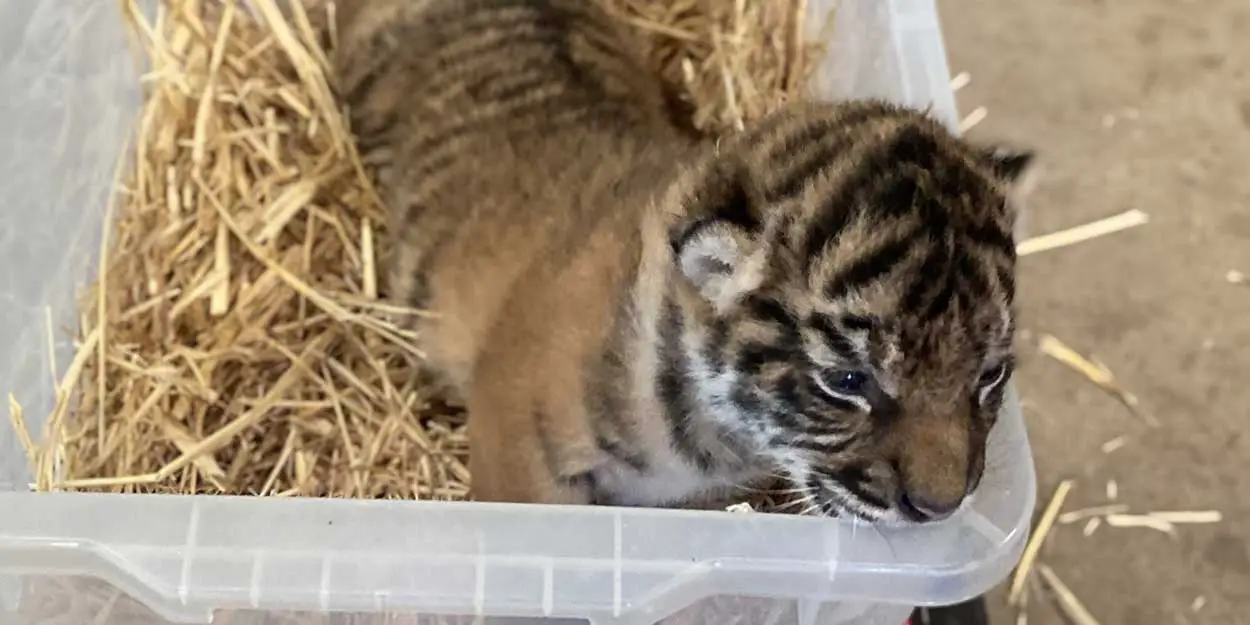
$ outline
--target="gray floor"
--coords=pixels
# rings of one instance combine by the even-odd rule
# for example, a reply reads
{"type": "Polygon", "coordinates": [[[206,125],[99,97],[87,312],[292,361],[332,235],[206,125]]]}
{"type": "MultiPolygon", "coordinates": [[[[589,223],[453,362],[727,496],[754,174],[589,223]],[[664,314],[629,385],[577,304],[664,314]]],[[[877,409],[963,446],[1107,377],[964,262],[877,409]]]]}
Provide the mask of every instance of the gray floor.
{"type": "MultiPolygon", "coordinates": [[[[1020,377],[1044,500],[1062,478],[1077,479],[1068,508],[1105,503],[1107,481],[1116,480],[1120,500],[1139,510],[1219,508],[1226,517],[1220,525],[1182,526],[1174,538],[1152,530],[1102,528],[1086,539],[1078,525],[1058,527],[1043,556],[1103,624],[1250,623],[1250,442],[1242,436],[1250,422],[1250,285],[1230,285],[1224,277],[1231,268],[1250,274],[1250,3],[1246,0],[940,0],[952,71],[970,71],[973,83],[958,94],[963,112],[985,104],[990,116],[970,134],[981,139],[1001,137],[1036,146],[1044,153],[1046,171],[1030,205],[1032,233],[1049,232],[1137,207],[1151,215],[1149,226],[1023,260],[1023,327],[1032,333],[1020,377]],[[1036,352],[1036,335],[1047,332],[1106,363],[1163,423],[1157,430],[1141,426],[1122,406],[1079,376],[1036,352]],[[1099,446],[1120,434],[1128,437],[1124,447],[1108,456],[1099,446]]],[[[1065,623],[1049,604],[1034,601],[1029,624],[1065,623]]]]}

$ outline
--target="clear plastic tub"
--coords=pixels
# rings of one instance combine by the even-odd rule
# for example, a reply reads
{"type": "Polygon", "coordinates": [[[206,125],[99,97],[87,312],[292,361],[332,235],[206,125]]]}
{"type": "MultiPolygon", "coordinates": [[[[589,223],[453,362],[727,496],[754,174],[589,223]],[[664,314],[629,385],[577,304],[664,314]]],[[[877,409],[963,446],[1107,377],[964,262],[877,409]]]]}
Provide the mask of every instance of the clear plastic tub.
{"type": "MultiPolygon", "coordinates": [[[[969,510],[938,526],[908,531],[886,531],[846,521],[708,512],[434,503],[28,493],[29,472],[20,444],[8,424],[0,425],[0,622],[26,624],[220,623],[224,624],[470,622],[588,622],[597,624],[708,623],[779,624],[902,623],[912,605],[949,604],[983,592],[1006,576],[1023,547],[1035,496],[1035,474],[1022,420],[1013,396],[992,436],[990,472],[969,510]]],[[[140,100],[115,3],[96,0],[0,0],[0,354],[0,391],[19,393],[30,417],[46,414],[53,400],[44,310],[51,310],[59,331],[74,324],[73,290],[90,278],[115,161],[140,100]]],[[[825,97],[879,96],[931,110],[950,125],[957,121],[943,47],[932,0],[841,0],[828,61],[817,81],[825,97]]],[[[833,3],[812,0],[810,24],[821,22],[833,3]]],[[[69,342],[56,344],[57,363],[70,361],[69,342]]]]}

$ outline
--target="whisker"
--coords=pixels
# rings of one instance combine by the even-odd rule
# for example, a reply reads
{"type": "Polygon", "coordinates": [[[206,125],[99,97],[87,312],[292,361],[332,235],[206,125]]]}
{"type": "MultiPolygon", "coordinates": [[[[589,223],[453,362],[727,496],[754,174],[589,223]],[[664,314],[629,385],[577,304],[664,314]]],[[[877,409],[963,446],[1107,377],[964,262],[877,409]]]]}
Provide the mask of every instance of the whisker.
{"type": "Polygon", "coordinates": [[[820,510],[822,505],[820,502],[816,502],[806,508],[802,511],[797,514],[799,516],[808,516],[812,514],[812,512],[820,510]]]}
{"type": "Polygon", "coordinates": [[[733,489],[753,494],[760,494],[767,495],[772,494],[781,495],[805,492],[806,489],[799,487],[795,487],[783,489],[765,488],[761,488],[744,485],[734,485],[733,489]]]}
{"type": "Polygon", "coordinates": [[[777,507],[777,511],[784,511],[795,507],[813,502],[815,499],[815,493],[811,493],[802,498],[793,500],[777,507]]]}
{"type": "Polygon", "coordinates": [[[898,552],[896,547],[885,532],[879,527],[874,524],[866,524],[868,528],[876,533],[880,536],[890,549],[892,554],[896,558],[898,558],[898,552]]]}

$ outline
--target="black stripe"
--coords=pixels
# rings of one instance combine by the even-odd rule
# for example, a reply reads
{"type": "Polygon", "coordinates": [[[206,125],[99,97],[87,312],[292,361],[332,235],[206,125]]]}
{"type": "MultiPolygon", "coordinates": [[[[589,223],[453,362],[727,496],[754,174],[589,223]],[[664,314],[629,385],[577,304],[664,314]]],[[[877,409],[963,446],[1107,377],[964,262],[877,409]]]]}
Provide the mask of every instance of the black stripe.
{"type": "Polygon", "coordinates": [[[873,385],[866,394],[871,410],[870,416],[880,426],[886,426],[898,420],[902,413],[902,407],[900,403],[877,386],[873,385]]]}
{"type": "Polygon", "coordinates": [[[479,109],[473,114],[459,117],[451,124],[441,127],[438,131],[423,137],[407,151],[418,154],[435,150],[455,140],[480,129],[482,125],[506,118],[519,127],[523,127],[521,121],[532,114],[539,113],[548,116],[554,115],[551,110],[559,107],[560,96],[556,95],[532,101],[524,101],[512,107],[502,107],[491,109],[479,109]]]}
{"type": "MultiPolygon", "coordinates": [[[[776,165],[778,161],[788,164],[795,151],[811,143],[815,143],[829,138],[834,133],[849,135],[856,129],[868,123],[898,114],[891,106],[875,103],[864,103],[860,105],[843,105],[853,109],[848,111],[843,108],[829,108],[830,114],[821,116],[804,124],[787,135],[773,140],[764,156],[767,163],[776,165]]],[[[767,141],[771,139],[767,136],[776,130],[778,123],[771,126],[762,126],[758,132],[752,133],[756,141],[767,141]]],[[[789,116],[783,116],[787,122],[796,119],[789,116]]]]}
{"type": "MultiPolygon", "coordinates": [[[[809,118],[800,114],[796,114],[792,109],[782,108],[764,115],[751,124],[746,126],[744,132],[734,135],[739,144],[745,146],[757,146],[766,145],[771,141],[775,141],[775,135],[779,132],[786,131],[788,126],[798,126],[802,128],[807,126],[809,118]]],[[[826,106],[822,110],[834,111],[836,107],[826,106]]]]}
{"type": "Polygon", "coordinates": [[[949,256],[944,246],[939,242],[938,246],[930,250],[922,262],[918,270],[914,272],[910,283],[905,291],[899,309],[905,311],[916,311],[924,304],[927,294],[939,286],[938,282],[945,278],[949,264],[949,256]]]}
{"type": "Polygon", "coordinates": [[[793,351],[781,346],[756,342],[752,342],[741,345],[736,362],[736,367],[740,372],[750,375],[759,374],[763,368],[769,364],[787,362],[792,359],[793,351]]]}
{"type": "Polygon", "coordinates": [[[805,260],[803,276],[810,277],[812,267],[816,261],[820,259],[826,246],[841,233],[844,228],[850,223],[852,217],[855,213],[854,207],[850,204],[836,202],[826,204],[820,211],[815,221],[805,235],[803,251],[805,260]]]}
{"type": "Polygon", "coordinates": [[[605,10],[602,5],[596,2],[585,2],[581,0],[570,0],[572,1],[550,2],[552,9],[560,14],[561,18],[569,22],[580,32],[587,32],[610,37],[627,31],[621,27],[618,20],[605,10]]]}
{"type": "Polygon", "coordinates": [[[990,288],[988,281],[977,264],[966,252],[956,251],[953,258],[948,259],[949,268],[941,282],[941,289],[918,309],[912,309],[923,323],[932,322],[946,312],[957,299],[969,307],[975,307],[978,301],[983,301],[990,288]],[[960,289],[960,281],[966,285],[964,289],[960,289]]]}
{"type": "Polygon", "coordinates": [[[951,229],[951,214],[942,204],[939,198],[930,196],[924,198],[919,207],[919,214],[923,219],[924,227],[934,241],[942,241],[947,237],[951,229]]]}
{"type": "Polygon", "coordinates": [[[605,16],[599,19],[593,19],[578,15],[573,29],[569,32],[567,41],[570,51],[578,50],[578,43],[585,45],[586,51],[593,54],[595,58],[582,58],[578,60],[592,63],[599,71],[595,74],[591,74],[595,79],[595,85],[601,87],[605,78],[625,81],[630,78],[636,78],[646,75],[636,63],[640,60],[627,49],[623,40],[625,35],[609,17],[605,16]]]}
{"type": "Polygon", "coordinates": [[[854,125],[854,121],[848,126],[844,126],[834,117],[825,116],[810,120],[798,127],[790,134],[774,139],[773,143],[767,145],[767,150],[764,155],[764,162],[770,166],[781,166],[790,165],[796,152],[812,144],[820,143],[822,139],[827,139],[845,128],[850,130],[854,125]]]}
{"type": "Polygon", "coordinates": [[[786,410],[770,415],[775,424],[784,430],[782,433],[776,433],[770,436],[768,444],[771,446],[787,446],[792,442],[793,436],[793,432],[801,431],[805,426],[807,422],[805,415],[797,410],[786,410]]]}
{"type": "Polygon", "coordinates": [[[604,495],[599,490],[598,485],[593,473],[587,472],[570,475],[555,475],[556,482],[568,490],[585,492],[587,496],[586,505],[611,505],[611,501],[604,499],[604,495]]]}
{"type": "Polygon", "coordinates": [[[753,319],[761,321],[770,321],[785,328],[791,328],[797,325],[797,318],[777,300],[754,292],[742,301],[742,307],[753,319]]]}
{"type": "Polygon", "coordinates": [[[396,123],[396,117],[392,112],[381,115],[370,115],[367,120],[353,115],[352,123],[358,152],[362,154],[362,159],[368,161],[371,156],[376,157],[373,153],[386,146],[396,138],[394,130],[396,123]],[[364,124],[365,121],[376,122],[371,124],[364,124]]]}
{"type": "Polygon", "coordinates": [[[560,75],[551,66],[552,56],[549,45],[543,42],[531,42],[521,41],[508,50],[485,50],[478,57],[461,61],[455,66],[444,65],[434,70],[437,74],[430,80],[419,85],[422,90],[448,100],[456,96],[460,90],[466,90],[472,83],[512,76],[538,70],[553,78],[560,75]]]}
{"type": "MultiPolygon", "coordinates": [[[[415,155],[418,160],[416,163],[423,176],[441,173],[450,168],[465,155],[459,152],[452,152],[441,154],[433,154],[428,152],[415,155]]],[[[422,180],[423,184],[427,180],[422,180]]]]}
{"type": "Polygon", "coordinates": [[[723,373],[726,365],[725,350],[730,331],[730,325],[722,318],[718,317],[711,322],[708,339],[702,351],[703,357],[715,373],[723,373]]]}
{"type": "Polygon", "coordinates": [[[462,29],[444,40],[448,42],[437,50],[435,57],[440,70],[453,72],[492,56],[497,59],[508,60],[517,58],[507,53],[528,43],[549,44],[557,41],[564,31],[559,25],[549,20],[540,20],[536,16],[532,19],[509,22],[506,30],[500,28],[500,23],[487,24],[481,28],[469,30],[473,23],[461,24],[462,29]],[[491,28],[494,32],[480,32],[491,28]]]}
{"type": "Polygon", "coordinates": [[[365,99],[372,91],[378,80],[384,76],[391,74],[391,62],[389,62],[389,54],[388,59],[384,60],[380,63],[341,96],[344,102],[350,103],[359,107],[360,100],[365,99]]]}
{"type": "Polygon", "coordinates": [[[906,215],[917,208],[916,201],[920,193],[919,185],[914,176],[910,172],[900,174],[883,181],[882,188],[873,190],[868,204],[876,209],[882,217],[906,215]]]}
{"type": "Polygon", "coordinates": [[[942,149],[932,134],[918,125],[908,125],[891,139],[888,150],[889,158],[888,162],[896,165],[909,164],[924,170],[934,170],[938,162],[938,157],[942,149]]]}
{"type": "Polygon", "coordinates": [[[505,62],[515,67],[523,51],[536,52],[545,55],[563,31],[563,27],[547,18],[543,11],[523,2],[511,6],[465,11],[454,2],[434,3],[442,7],[457,7],[448,14],[431,13],[424,16],[425,24],[419,35],[429,39],[422,48],[430,52],[433,74],[422,85],[422,89],[430,93],[437,93],[483,66],[493,67],[505,62]]]}
{"type": "Polygon", "coordinates": [[[1015,271],[1014,267],[1010,265],[1000,265],[995,269],[999,285],[1006,297],[1006,301],[1010,304],[1014,301],[1016,284],[1015,271]]]}
{"type": "Polygon", "coordinates": [[[598,446],[606,453],[625,464],[638,473],[645,473],[649,467],[647,460],[642,454],[626,449],[624,445],[618,442],[611,441],[604,437],[598,437],[597,442],[598,446]]]}
{"type": "Polygon", "coordinates": [[[429,277],[426,271],[417,270],[413,279],[412,291],[409,295],[407,302],[409,307],[420,310],[428,308],[431,303],[431,296],[429,284],[429,277]]]}
{"type": "Polygon", "coordinates": [[[759,397],[755,394],[753,385],[739,381],[730,391],[730,402],[740,410],[745,413],[752,415],[759,415],[765,412],[764,407],[759,397]]]}
{"type": "Polygon", "coordinates": [[[890,504],[882,497],[866,489],[863,483],[857,483],[852,486],[848,486],[845,482],[840,482],[862,503],[878,509],[886,509],[890,508],[890,504]]]}
{"type": "Polygon", "coordinates": [[[845,435],[849,441],[848,445],[856,439],[850,426],[836,419],[827,418],[810,419],[795,429],[808,436],[830,436],[845,435]]]}
{"type": "Polygon", "coordinates": [[[953,252],[947,244],[940,244],[932,250],[922,263],[905,292],[900,307],[916,317],[922,324],[932,322],[947,310],[956,293],[956,281],[953,252]]]}
{"type": "Polygon", "coordinates": [[[713,214],[720,220],[728,222],[748,231],[757,231],[760,227],[760,221],[753,213],[751,209],[751,200],[748,192],[740,179],[729,180],[730,185],[726,192],[718,197],[713,214]]]}
{"type": "Polygon", "coordinates": [[[682,346],[683,318],[676,302],[669,300],[664,303],[659,324],[659,339],[657,347],[659,366],[656,383],[658,397],[661,403],[672,441],[678,453],[690,461],[702,472],[709,472],[714,464],[710,454],[699,446],[692,437],[690,430],[692,417],[695,410],[695,402],[687,376],[689,365],[682,346]]]}
{"type": "Polygon", "coordinates": [[[894,114],[886,109],[862,109],[830,122],[823,120],[808,127],[802,132],[782,140],[767,156],[767,162],[776,169],[786,168],[786,176],[768,186],[764,193],[766,200],[771,203],[796,196],[806,183],[826,168],[853,143],[856,137],[855,131],[862,126],[894,114]],[[815,149],[809,151],[793,154],[810,143],[816,143],[815,149]]]}
{"type": "Polygon", "coordinates": [[[553,66],[551,44],[539,41],[517,43],[510,49],[490,50],[483,53],[471,63],[466,62],[459,67],[445,67],[438,70],[439,80],[428,84],[423,84],[421,88],[432,93],[443,94],[450,89],[451,95],[455,95],[455,90],[464,89],[472,94],[474,89],[480,89],[482,84],[518,76],[531,75],[547,76],[553,83],[567,80],[566,76],[553,66]]]}
{"type": "Polygon", "coordinates": [[[860,412],[861,408],[853,402],[827,393],[816,386],[815,391],[823,402],[834,408],[844,412],[855,413],[860,412]]]}
{"type": "Polygon", "coordinates": [[[914,230],[875,249],[870,253],[857,259],[848,265],[838,270],[832,278],[826,283],[825,294],[829,299],[835,299],[864,286],[880,278],[892,270],[915,246],[915,237],[918,233],[914,230]]]}
{"type": "Polygon", "coordinates": [[[776,380],[773,392],[778,401],[784,406],[793,409],[799,405],[798,388],[799,390],[799,378],[802,374],[797,371],[792,369],[785,372],[780,378],[776,380]]]}
{"type": "Polygon", "coordinates": [[[839,357],[844,360],[856,360],[860,355],[856,350],[851,340],[843,334],[831,316],[823,313],[814,313],[809,319],[809,326],[823,336],[827,346],[839,357]]]}
{"type": "MultiPolygon", "coordinates": [[[[497,25],[507,17],[513,17],[512,24],[520,17],[516,15],[500,17],[509,10],[520,9],[519,14],[523,16],[538,16],[549,14],[552,10],[549,2],[538,0],[461,0],[457,2],[430,2],[428,8],[423,9],[422,17],[426,22],[443,29],[434,32],[451,32],[445,29],[457,26],[465,27],[474,26],[488,28],[497,25]]],[[[456,31],[453,36],[461,34],[456,31]]]]}
{"type": "MultiPolygon", "coordinates": [[[[550,68],[553,61],[566,46],[569,25],[562,15],[548,6],[539,6],[532,2],[521,1],[487,9],[458,9],[447,15],[429,17],[421,35],[437,37],[437,41],[426,42],[425,49],[432,50],[433,75],[420,86],[425,92],[436,93],[455,86],[484,68],[514,73],[531,68],[550,68]]],[[[457,6],[454,1],[439,6],[457,6]]]]}
{"type": "Polygon", "coordinates": [[[503,71],[489,74],[466,84],[466,92],[484,105],[507,106],[534,94],[544,87],[563,85],[546,70],[535,75],[525,75],[519,72],[509,72],[503,71]]]}
{"type": "Polygon", "coordinates": [[[852,134],[843,135],[828,143],[821,145],[795,162],[793,166],[781,180],[775,181],[766,188],[764,195],[768,203],[774,203],[797,196],[807,183],[815,176],[829,166],[835,158],[846,150],[851,141],[852,134]]]}
{"type": "MultiPolygon", "coordinates": [[[[978,316],[974,313],[964,313],[959,320],[965,337],[973,343],[977,358],[980,359],[984,357],[988,343],[986,339],[987,329],[981,325],[978,316]]],[[[966,288],[956,290],[955,306],[963,311],[974,311],[980,308],[985,308],[988,298],[985,294],[975,294],[966,288]]]]}
{"type": "MultiPolygon", "coordinates": [[[[618,130],[622,127],[628,128],[639,121],[645,118],[645,113],[635,102],[616,97],[600,97],[585,93],[577,93],[570,96],[569,107],[579,107],[587,113],[586,117],[580,118],[575,123],[583,123],[588,119],[593,119],[589,123],[599,130],[606,132],[613,129],[615,123],[618,130]]],[[[553,127],[558,127],[557,123],[568,123],[553,119],[553,127]]]]}
{"type": "Polygon", "coordinates": [[[875,200],[894,200],[895,205],[904,204],[910,209],[910,202],[905,202],[916,193],[911,191],[902,202],[898,199],[916,183],[910,176],[901,180],[890,174],[905,170],[906,166],[923,170],[933,169],[936,162],[934,151],[939,150],[935,141],[914,126],[909,126],[889,140],[877,145],[859,160],[854,171],[839,184],[837,192],[826,200],[822,210],[826,213],[853,210],[862,205],[873,205],[875,200]],[[895,191],[894,197],[888,191],[895,191]]]}
{"type": "Polygon", "coordinates": [[[855,437],[849,436],[835,443],[826,443],[800,438],[793,439],[788,445],[794,448],[827,456],[841,453],[845,451],[855,442],[855,437]]]}
{"type": "Polygon", "coordinates": [[[850,314],[845,314],[840,319],[841,325],[849,330],[862,332],[866,332],[872,330],[875,324],[871,318],[865,316],[850,314]]]}
{"type": "Polygon", "coordinates": [[[863,503],[880,509],[889,508],[889,503],[877,495],[867,490],[864,485],[870,484],[871,480],[864,469],[860,467],[850,466],[827,472],[821,471],[824,475],[844,488],[863,503]]]}
{"type": "Polygon", "coordinates": [[[873,182],[880,177],[884,171],[896,171],[903,165],[912,165],[925,169],[931,169],[936,161],[936,152],[939,148],[935,141],[917,126],[909,126],[898,132],[891,140],[881,142],[861,158],[852,173],[838,185],[836,192],[823,202],[815,222],[809,231],[804,245],[805,275],[810,275],[812,264],[822,256],[821,252],[832,240],[838,236],[850,221],[852,214],[862,209],[866,194],[873,191],[873,182]]]}
{"type": "Polygon", "coordinates": [[[961,250],[957,253],[955,264],[958,272],[965,280],[970,295],[977,299],[984,299],[993,289],[990,279],[986,272],[988,268],[978,261],[966,250],[961,250]]]}
{"type": "Polygon", "coordinates": [[[915,311],[918,315],[921,323],[930,323],[936,320],[948,310],[956,299],[956,282],[949,274],[942,284],[941,289],[928,301],[923,309],[919,311],[915,311]]]}
{"type": "Polygon", "coordinates": [[[713,174],[709,178],[708,183],[693,198],[694,204],[688,207],[689,214],[702,216],[672,238],[673,251],[679,252],[696,236],[704,229],[720,222],[728,223],[748,232],[757,232],[761,226],[758,218],[752,213],[749,193],[738,179],[726,180],[725,177],[713,174]],[[716,188],[711,188],[714,183],[716,188]]]}
{"type": "Polygon", "coordinates": [[[999,252],[1007,258],[1012,259],[1016,257],[1014,240],[1011,233],[1003,230],[991,220],[987,220],[982,223],[971,223],[966,226],[966,235],[971,241],[999,252]]]}
{"type": "MultiPolygon", "coordinates": [[[[607,453],[639,472],[645,472],[648,464],[646,456],[626,440],[632,435],[632,425],[624,419],[630,411],[620,381],[626,379],[628,369],[622,356],[616,349],[602,350],[599,356],[588,361],[584,381],[589,391],[583,399],[587,413],[591,415],[598,446],[607,453]]],[[[623,322],[619,317],[613,324],[613,331],[618,333],[623,322]]]]}
{"type": "Polygon", "coordinates": [[[558,56],[571,70],[573,82],[594,96],[594,103],[623,96],[628,97],[631,108],[638,109],[642,103],[640,90],[652,89],[655,95],[659,95],[658,83],[648,77],[641,66],[644,61],[640,55],[631,54],[627,32],[618,20],[609,15],[596,2],[576,2],[559,5],[560,20],[566,25],[558,56]],[[647,80],[640,84],[638,80],[647,80]]]}
{"type": "MultiPolygon", "coordinates": [[[[853,177],[838,187],[838,191],[824,204],[813,228],[808,232],[805,246],[809,270],[811,264],[817,260],[825,249],[842,231],[851,222],[853,217],[861,215],[864,211],[880,208],[883,201],[889,201],[888,197],[882,198],[898,181],[896,176],[888,174],[882,178],[880,169],[867,176],[861,167],[853,177]]],[[[887,210],[883,215],[897,215],[901,211],[887,210]]]]}

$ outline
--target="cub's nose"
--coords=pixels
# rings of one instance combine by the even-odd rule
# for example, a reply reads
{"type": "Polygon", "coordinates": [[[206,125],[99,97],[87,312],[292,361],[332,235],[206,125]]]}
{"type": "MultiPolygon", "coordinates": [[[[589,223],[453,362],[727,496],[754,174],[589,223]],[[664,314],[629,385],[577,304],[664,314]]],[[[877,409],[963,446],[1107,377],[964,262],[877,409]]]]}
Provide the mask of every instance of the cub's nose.
{"type": "Polygon", "coordinates": [[[948,498],[931,498],[915,492],[905,492],[900,496],[899,506],[904,515],[918,522],[932,522],[944,520],[952,516],[962,503],[964,497],[948,498]]]}

